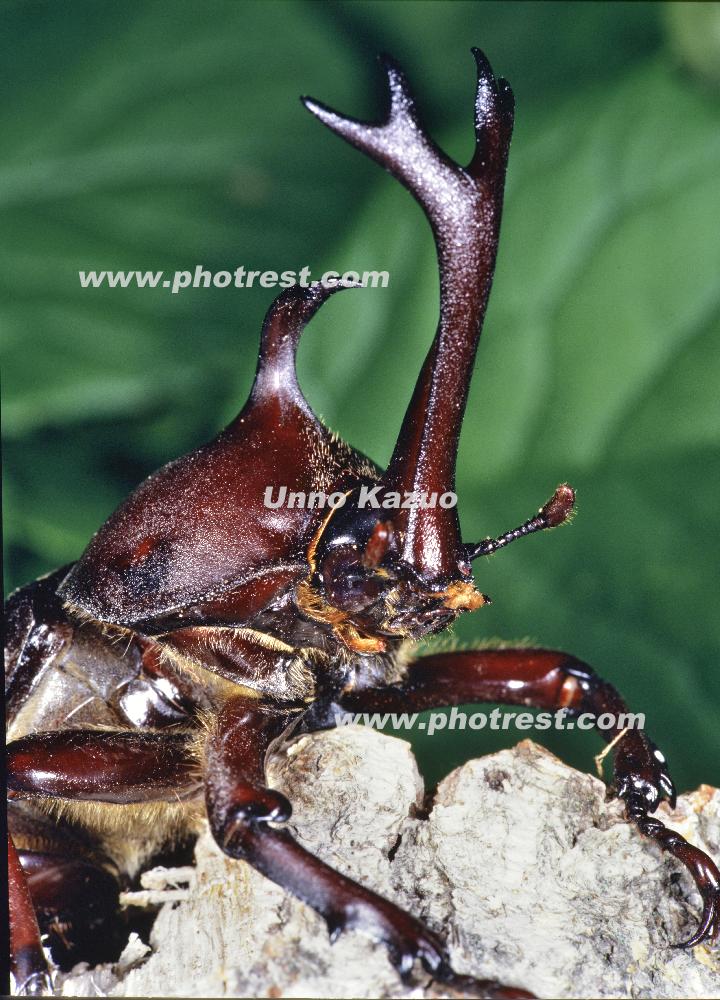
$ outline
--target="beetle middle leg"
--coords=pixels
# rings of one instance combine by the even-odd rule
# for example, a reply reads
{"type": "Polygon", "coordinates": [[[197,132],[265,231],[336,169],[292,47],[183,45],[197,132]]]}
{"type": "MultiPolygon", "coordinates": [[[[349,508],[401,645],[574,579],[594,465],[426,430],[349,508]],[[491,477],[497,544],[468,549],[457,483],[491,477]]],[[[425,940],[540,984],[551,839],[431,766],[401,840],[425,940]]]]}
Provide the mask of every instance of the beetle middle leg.
{"type": "Polygon", "coordinates": [[[652,838],[689,870],[703,901],[703,912],[697,931],[681,946],[690,947],[720,935],[720,872],[712,859],[651,815],[665,796],[674,807],[676,793],[663,756],[641,729],[623,729],[620,719],[629,710],[614,687],[599,677],[587,664],[563,652],[524,648],[506,648],[428,655],[411,662],[404,683],[379,689],[346,692],[342,698],[342,707],[351,711],[407,712],[477,702],[495,702],[547,709],[567,709],[572,715],[585,712],[597,718],[605,712],[615,716],[615,727],[600,731],[607,742],[617,741],[614,747],[614,793],[624,801],[627,816],[644,835],[652,838]]]}
{"type": "Polygon", "coordinates": [[[386,945],[392,960],[403,976],[408,976],[417,958],[435,978],[486,997],[530,997],[526,992],[505,987],[493,981],[481,981],[454,975],[440,940],[420,923],[395,905],[338,872],[304,849],[288,832],[267,824],[289,819],[292,807],[286,797],[265,784],[265,762],[268,751],[291,723],[291,714],[262,706],[256,700],[239,697],[225,703],[208,744],[206,766],[206,800],[211,829],[218,844],[228,856],[241,859],[316,910],[325,920],[333,940],[343,931],[353,929],[363,931],[386,945]]]}

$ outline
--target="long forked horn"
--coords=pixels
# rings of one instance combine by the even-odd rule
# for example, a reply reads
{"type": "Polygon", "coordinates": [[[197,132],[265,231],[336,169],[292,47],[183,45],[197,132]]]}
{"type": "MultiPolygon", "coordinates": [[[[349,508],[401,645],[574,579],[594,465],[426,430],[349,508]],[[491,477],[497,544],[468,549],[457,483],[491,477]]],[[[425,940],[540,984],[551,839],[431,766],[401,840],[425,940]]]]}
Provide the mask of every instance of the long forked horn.
{"type": "MultiPolygon", "coordinates": [[[[304,105],[326,125],[382,165],[409,189],[428,217],[436,243],[440,272],[440,318],[437,332],[418,379],[382,485],[388,492],[409,490],[440,494],[454,489],[457,448],[477,345],[495,267],[508,148],[512,132],[514,103],[510,87],[503,79],[495,80],[490,65],[480,50],[473,49],[477,64],[478,80],[475,107],[476,150],[467,168],[453,163],[433,142],[422,127],[404,75],[391,59],[382,57],[389,84],[390,108],[384,123],[366,123],[341,116],[315,101],[304,99],[304,105]]],[[[426,583],[438,587],[469,568],[462,545],[456,509],[437,506],[396,511],[393,519],[402,539],[401,557],[426,583]]]]}

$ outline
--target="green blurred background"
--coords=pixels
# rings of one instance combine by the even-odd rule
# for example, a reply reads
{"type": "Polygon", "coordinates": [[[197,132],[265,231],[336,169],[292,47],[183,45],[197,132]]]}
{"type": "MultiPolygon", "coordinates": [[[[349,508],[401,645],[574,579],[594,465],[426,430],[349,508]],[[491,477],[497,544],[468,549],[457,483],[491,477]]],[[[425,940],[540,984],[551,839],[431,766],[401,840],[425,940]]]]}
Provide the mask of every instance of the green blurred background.
{"type": "MultiPolygon", "coordinates": [[[[305,92],[359,117],[376,117],[382,109],[382,81],[373,56],[386,49],[404,64],[432,132],[453,157],[468,160],[472,147],[473,45],[480,45],[514,87],[518,108],[498,269],[462,440],[457,486],[466,538],[498,533],[527,516],[566,478],[579,489],[579,515],[570,528],[528,540],[477,566],[478,584],[495,602],[458,625],[461,641],[526,638],[576,652],[618,685],[670,758],[679,786],[720,781],[718,558],[720,330],[720,12],[717,4],[528,3],[76,2],[71,4],[7,2],[2,6],[3,162],[0,177],[2,308],[6,590],[79,555],[91,534],[145,474],[211,436],[236,413],[250,385],[261,319],[274,293],[266,290],[80,290],[77,269],[288,269],[387,269],[391,286],[334,298],[313,323],[300,350],[301,381],[311,402],[333,428],[381,463],[386,461],[437,316],[437,275],[429,229],[408,195],[376,166],[326,131],[301,108],[297,96],[305,92]]],[[[466,757],[516,741],[515,732],[418,737],[417,750],[426,775],[433,780],[466,757]]],[[[590,770],[596,735],[539,734],[546,746],[590,770]]]]}

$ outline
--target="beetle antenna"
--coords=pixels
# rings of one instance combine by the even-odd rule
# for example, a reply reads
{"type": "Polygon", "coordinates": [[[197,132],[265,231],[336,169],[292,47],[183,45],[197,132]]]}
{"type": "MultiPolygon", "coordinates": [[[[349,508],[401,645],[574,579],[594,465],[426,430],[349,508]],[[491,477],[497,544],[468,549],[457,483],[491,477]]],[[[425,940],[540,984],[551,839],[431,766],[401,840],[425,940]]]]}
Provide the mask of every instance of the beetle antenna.
{"type": "Polygon", "coordinates": [[[547,503],[539,510],[538,514],[526,521],[518,527],[507,532],[496,538],[487,538],[478,543],[465,546],[466,558],[470,561],[493,553],[520,538],[550,528],[557,527],[571,519],[575,509],[575,490],[565,483],[560,485],[547,503]]]}

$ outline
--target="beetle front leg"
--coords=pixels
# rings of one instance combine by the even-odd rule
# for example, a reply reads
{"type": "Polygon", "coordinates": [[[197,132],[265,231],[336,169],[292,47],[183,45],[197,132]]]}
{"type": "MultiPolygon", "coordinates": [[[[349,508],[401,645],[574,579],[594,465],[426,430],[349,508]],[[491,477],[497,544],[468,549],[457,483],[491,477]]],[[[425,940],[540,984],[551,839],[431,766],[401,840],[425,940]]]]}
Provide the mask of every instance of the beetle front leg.
{"type": "Polygon", "coordinates": [[[5,609],[5,689],[6,717],[11,720],[43,673],[70,640],[77,626],[70,621],[56,593],[58,585],[68,573],[66,566],[13,592],[8,599],[5,609]]]}
{"type": "Polygon", "coordinates": [[[469,651],[424,656],[410,664],[406,678],[400,685],[379,689],[347,692],[342,698],[342,707],[352,711],[403,712],[478,702],[495,702],[547,709],[566,709],[573,714],[588,713],[596,718],[610,712],[617,722],[613,728],[600,730],[603,738],[610,743],[617,740],[614,750],[614,792],[624,801],[627,817],[635,823],[643,834],[650,837],[680,861],[689,871],[703,900],[703,912],[698,930],[682,946],[689,947],[717,937],[720,932],[720,871],[709,857],[651,815],[665,796],[674,808],[676,793],[668,772],[665,758],[640,729],[623,729],[620,719],[629,710],[615,688],[597,675],[587,664],[565,653],[539,649],[510,649],[469,651]]]}
{"type": "Polygon", "coordinates": [[[254,699],[236,698],[225,704],[207,746],[206,803],[213,837],[227,855],[244,861],[318,912],[325,920],[333,941],[345,930],[359,930],[384,943],[403,978],[408,976],[417,958],[436,979],[485,997],[520,998],[532,996],[523,991],[506,988],[493,981],[481,981],[453,975],[442,943],[418,921],[388,901],[331,868],[302,847],[288,832],[267,824],[289,819],[292,807],[286,797],[265,785],[265,760],[269,749],[287,728],[293,718],[289,713],[262,707],[254,699]]]}

